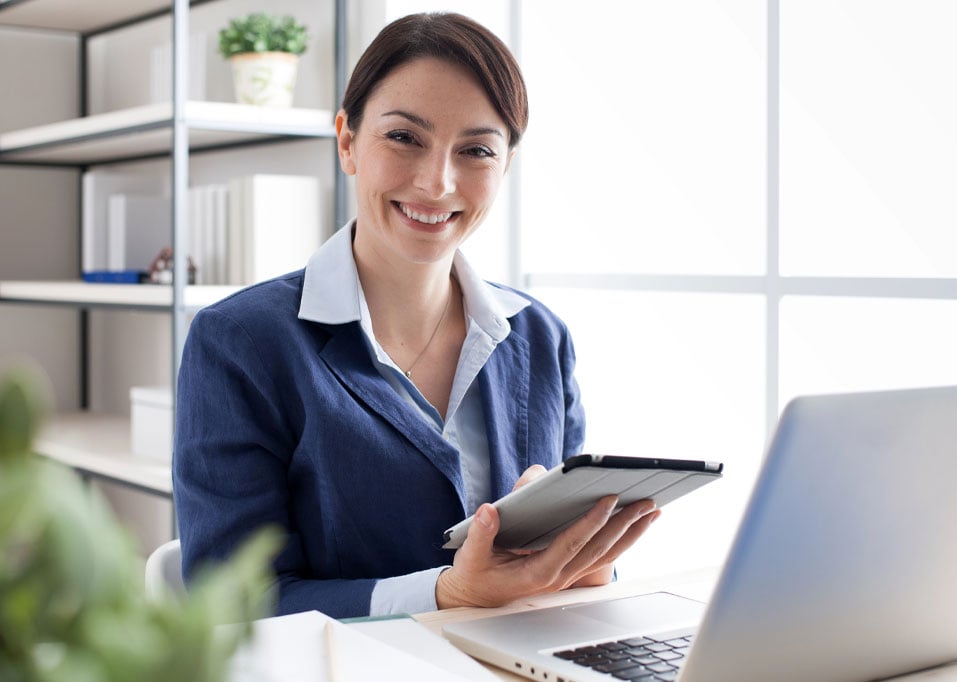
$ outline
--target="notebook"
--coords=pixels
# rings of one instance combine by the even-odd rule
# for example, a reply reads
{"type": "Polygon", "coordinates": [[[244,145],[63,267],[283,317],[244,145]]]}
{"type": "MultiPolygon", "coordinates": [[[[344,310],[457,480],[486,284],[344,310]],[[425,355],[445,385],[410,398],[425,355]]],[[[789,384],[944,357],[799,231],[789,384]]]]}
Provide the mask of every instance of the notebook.
{"type": "Polygon", "coordinates": [[[618,680],[701,682],[863,680],[890,677],[957,660],[957,386],[799,397],[785,407],[708,607],[698,602],[662,592],[598,602],[517,613],[445,625],[444,636],[471,655],[524,676],[550,682],[611,682],[618,680]]]}

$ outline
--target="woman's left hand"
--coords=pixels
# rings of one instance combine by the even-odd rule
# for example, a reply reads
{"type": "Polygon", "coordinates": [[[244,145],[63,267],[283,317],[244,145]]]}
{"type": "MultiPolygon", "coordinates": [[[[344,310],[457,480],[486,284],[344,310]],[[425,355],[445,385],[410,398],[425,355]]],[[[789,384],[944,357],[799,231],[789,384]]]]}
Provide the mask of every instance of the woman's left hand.
{"type": "MultiPolygon", "coordinates": [[[[436,602],[439,609],[460,606],[500,606],[519,598],[580,586],[605,584],[611,580],[615,560],[643,534],[660,513],[649,499],[632,503],[612,516],[617,500],[616,496],[605,496],[588,513],[556,537],[548,548],[533,552],[510,551],[495,547],[494,539],[499,527],[498,512],[492,505],[484,504],[479,507],[465,542],[455,554],[452,567],[440,574],[436,587],[436,602]]],[[[545,471],[525,471],[518,485],[523,485],[545,471]]]]}
{"type": "MultiPolygon", "coordinates": [[[[599,568],[593,572],[585,575],[575,582],[569,587],[576,587],[597,586],[608,584],[614,576],[614,564],[599,568]]],[[[538,463],[527,468],[513,486],[513,491],[529,483],[533,480],[547,473],[547,469],[538,463]]]]}

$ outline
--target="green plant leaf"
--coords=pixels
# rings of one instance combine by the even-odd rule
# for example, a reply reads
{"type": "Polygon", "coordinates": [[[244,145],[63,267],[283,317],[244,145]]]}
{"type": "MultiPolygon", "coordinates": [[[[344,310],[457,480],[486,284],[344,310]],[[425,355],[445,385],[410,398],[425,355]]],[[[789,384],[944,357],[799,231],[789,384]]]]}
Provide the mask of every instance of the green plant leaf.
{"type": "Polygon", "coordinates": [[[40,422],[45,412],[45,402],[41,397],[39,378],[24,370],[14,369],[0,387],[0,460],[7,458],[26,457],[30,452],[31,444],[38,431],[40,422]]]}
{"type": "Polygon", "coordinates": [[[225,58],[248,52],[281,51],[299,55],[305,52],[308,38],[307,28],[291,16],[278,17],[262,12],[250,14],[244,17],[231,19],[219,33],[219,52],[225,58]]]}
{"type": "Polygon", "coordinates": [[[97,493],[84,487],[71,471],[38,457],[18,456],[29,452],[43,412],[40,402],[29,386],[38,384],[26,373],[0,381],[0,438],[5,456],[0,457],[0,682],[168,682],[219,682],[225,675],[229,655],[251,630],[248,621],[271,613],[274,600],[270,562],[282,540],[277,530],[255,532],[230,560],[203,571],[189,593],[152,602],[145,598],[142,560],[137,557],[128,533],[116,522],[108,505],[97,493]],[[219,635],[215,625],[222,622],[248,623],[219,635]]]}

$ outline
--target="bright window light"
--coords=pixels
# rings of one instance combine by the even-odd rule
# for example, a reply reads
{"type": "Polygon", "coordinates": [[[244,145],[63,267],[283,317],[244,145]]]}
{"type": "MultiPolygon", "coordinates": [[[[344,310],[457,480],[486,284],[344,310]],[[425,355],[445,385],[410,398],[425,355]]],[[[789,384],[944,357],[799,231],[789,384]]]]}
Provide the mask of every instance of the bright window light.
{"type": "Polygon", "coordinates": [[[913,2],[804,0],[781,3],[781,272],[787,275],[911,277],[957,277],[957,203],[952,199],[957,180],[957,91],[952,86],[957,48],[953,35],[957,20],[957,5],[949,0],[921,0],[913,2]]]}

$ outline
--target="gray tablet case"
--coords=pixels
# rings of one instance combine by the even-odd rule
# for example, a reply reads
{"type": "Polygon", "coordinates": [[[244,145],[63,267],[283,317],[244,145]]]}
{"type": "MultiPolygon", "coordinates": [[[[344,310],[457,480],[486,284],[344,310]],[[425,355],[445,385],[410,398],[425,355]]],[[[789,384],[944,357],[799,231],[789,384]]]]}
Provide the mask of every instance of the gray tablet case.
{"type": "MultiPolygon", "coordinates": [[[[543,549],[558,534],[586,513],[602,497],[611,494],[619,495],[619,508],[641,499],[652,499],[660,507],[722,476],[723,465],[716,462],[585,454],[572,457],[535,480],[493,503],[500,515],[500,528],[495,545],[512,549],[543,549]]],[[[473,517],[469,517],[444,533],[445,548],[458,548],[464,541],[473,517]]]]}

